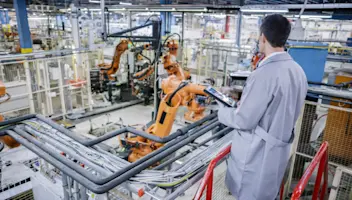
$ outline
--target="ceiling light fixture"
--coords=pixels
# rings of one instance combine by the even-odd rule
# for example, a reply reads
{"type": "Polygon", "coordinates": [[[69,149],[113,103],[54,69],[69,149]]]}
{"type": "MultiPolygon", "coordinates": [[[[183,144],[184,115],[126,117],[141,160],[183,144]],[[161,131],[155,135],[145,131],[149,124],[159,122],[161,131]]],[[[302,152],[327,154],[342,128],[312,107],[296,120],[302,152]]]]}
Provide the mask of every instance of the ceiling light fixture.
{"type": "Polygon", "coordinates": [[[125,11],[127,9],[125,8],[117,8],[113,9],[109,9],[109,11],[125,11]]]}
{"type": "Polygon", "coordinates": [[[132,3],[126,2],[121,2],[118,4],[123,5],[132,5],[132,3]]]}
{"type": "Polygon", "coordinates": [[[252,8],[254,9],[248,8],[241,8],[241,10],[240,8],[241,12],[250,13],[287,13],[290,11],[287,9],[266,9],[252,8]]]}
{"type": "MultiPolygon", "coordinates": [[[[328,19],[333,17],[330,15],[301,15],[301,18],[304,19],[314,18],[317,19],[315,18],[324,19],[328,19]]],[[[297,18],[300,16],[298,15],[294,15],[295,18],[297,18]]]]}
{"type": "Polygon", "coordinates": [[[151,9],[152,11],[159,12],[165,12],[172,11],[172,9],[168,9],[167,8],[163,9],[151,9]]]}

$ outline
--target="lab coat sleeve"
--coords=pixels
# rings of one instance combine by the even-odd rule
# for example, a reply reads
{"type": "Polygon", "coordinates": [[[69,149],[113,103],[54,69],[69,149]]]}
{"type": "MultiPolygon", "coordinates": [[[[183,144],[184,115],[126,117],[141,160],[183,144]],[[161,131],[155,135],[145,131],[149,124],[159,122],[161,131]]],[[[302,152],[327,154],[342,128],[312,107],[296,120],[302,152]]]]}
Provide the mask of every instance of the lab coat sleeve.
{"type": "Polygon", "coordinates": [[[219,122],[227,126],[240,130],[251,130],[255,128],[264,114],[271,99],[272,99],[270,89],[271,91],[270,82],[264,74],[262,75],[254,75],[249,77],[247,81],[240,101],[237,109],[221,106],[219,108],[218,114],[219,122]]]}

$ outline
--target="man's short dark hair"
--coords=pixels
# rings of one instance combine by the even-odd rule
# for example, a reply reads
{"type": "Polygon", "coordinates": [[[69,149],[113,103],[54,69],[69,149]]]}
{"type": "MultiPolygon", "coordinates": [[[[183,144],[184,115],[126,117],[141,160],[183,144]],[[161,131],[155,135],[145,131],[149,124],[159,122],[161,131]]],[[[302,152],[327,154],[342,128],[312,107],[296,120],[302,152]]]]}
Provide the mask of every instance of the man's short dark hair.
{"type": "Polygon", "coordinates": [[[279,14],[275,14],[267,16],[263,19],[262,24],[260,28],[260,33],[263,33],[266,38],[273,48],[274,47],[283,47],[285,44],[290,34],[291,29],[291,25],[287,18],[279,14]]]}

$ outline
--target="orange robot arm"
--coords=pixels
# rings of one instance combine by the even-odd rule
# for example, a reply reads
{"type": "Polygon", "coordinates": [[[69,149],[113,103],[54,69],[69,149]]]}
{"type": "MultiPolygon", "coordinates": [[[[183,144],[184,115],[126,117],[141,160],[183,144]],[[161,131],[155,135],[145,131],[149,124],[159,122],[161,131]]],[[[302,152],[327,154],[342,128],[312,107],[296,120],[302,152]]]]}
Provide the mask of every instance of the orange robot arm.
{"type": "Polygon", "coordinates": [[[169,51],[170,55],[172,55],[176,57],[177,57],[178,45],[175,40],[170,40],[172,41],[168,41],[165,46],[168,48],[168,53],[169,51]]]}
{"type": "Polygon", "coordinates": [[[119,44],[116,46],[112,62],[113,63],[109,64],[103,63],[98,65],[101,69],[101,70],[105,71],[105,72],[110,80],[114,80],[114,77],[110,76],[114,74],[119,70],[120,59],[122,55],[128,48],[129,41],[127,40],[121,40],[119,44]]]}
{"type": "Polygon", "coordinates": [[[135,79],[137,79],[141,81],[144,80],[150,76],[154,71],[154,66],[150,65],[150,66],[134,74],[132,78],[135,79]]]}
{"type": "Polygon", "coordinates": [[[170,54],[168,54],[163,57],[164,63],[164,68],[167,72],[169,76],[172,75],[174,75],[180,79],[178,80],[186,80],[190,79],[190,72],[181,68],[177,62],[175,61],[176,59],[177,58],[170,54]]]}
{"type": "MultiPolygon", "coordinates": [[[[157,117],[155,123],[148,128],[146,132],[160,137],[167,137],[170,133],[176,117],[178,108],[183,105],[188,107],[189,110],[195,112],[195,111],[199,112],[200,120],[203,116],[203,112],[205,107],[200,105],[195,101],[194,97],[197,95],[207,96],[204,92],[205,86],[180,81],[173,75],[163,81],[162,86],[163,91],[169,91],[162,99],[159,105],[157,117]]],[[[128,159],[131,163],[146,155],[158,148],[164,145],[163,144],[154,142],[142,137],[138,136],[133,138],[129,138],[128,141],[131,143],[138,143],[137,146],[132,148],[132,152],[129,156],[128,159]]],[[[186,112],[185,117],[188,116],[186,112]]]]}

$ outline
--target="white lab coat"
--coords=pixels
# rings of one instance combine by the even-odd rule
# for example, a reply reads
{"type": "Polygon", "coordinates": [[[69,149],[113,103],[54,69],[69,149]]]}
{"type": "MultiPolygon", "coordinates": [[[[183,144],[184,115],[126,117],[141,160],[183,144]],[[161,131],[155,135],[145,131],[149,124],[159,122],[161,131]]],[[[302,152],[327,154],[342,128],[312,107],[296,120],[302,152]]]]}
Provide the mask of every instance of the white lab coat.
{"type": "Polygon", "coordinates": [[[293,131],[294,126],[304,102],[307,91],[307,80],[304,72],[300,66],[293,60],[289,54],[285,53],[275,55],[263,61],[253,73],[248,78],[240,101],[237,109],[220,106],[218,113],[219,121],[225,125],[234,128],[232,140],[232,145],[231,154],[228,160],[228,168],[226,178],[226,184],[231,193],[235,196],[237,200],[271,200],[275,199],[278,193],[289,158],[290,148],[294,136],[293,131]]]}

